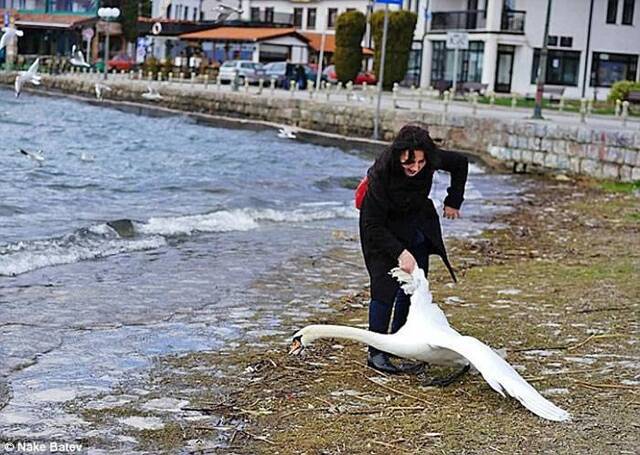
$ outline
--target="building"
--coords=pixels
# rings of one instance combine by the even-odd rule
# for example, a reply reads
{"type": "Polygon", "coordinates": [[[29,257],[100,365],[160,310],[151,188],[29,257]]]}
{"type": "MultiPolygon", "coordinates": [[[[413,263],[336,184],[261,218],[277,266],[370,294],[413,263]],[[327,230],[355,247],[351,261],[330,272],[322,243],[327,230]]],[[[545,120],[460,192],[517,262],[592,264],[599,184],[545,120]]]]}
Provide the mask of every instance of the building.
{"type": "MultiPolygon", "coordinates": [[[[547,0],[430,0],[431,18],[426,39],[421,81],[425,85],[433,85],[440,81],[452,81],[454,51],[446,49],[446,32],[451,31],[466,31],[469,35],[469,49],[459,53],[457,81],[482,82],[491,91],[509,93],[534,94],[540,52],[543,40],[547,0]]],[[[603,99],[614,81],[625,79],[638,80],[638,59],[640,55],[640,7],[635,0],[557,0],[552,3],[549,33],[546,85],[563,87],[565,96],[575,98],[585,97],[603,99]]]]}

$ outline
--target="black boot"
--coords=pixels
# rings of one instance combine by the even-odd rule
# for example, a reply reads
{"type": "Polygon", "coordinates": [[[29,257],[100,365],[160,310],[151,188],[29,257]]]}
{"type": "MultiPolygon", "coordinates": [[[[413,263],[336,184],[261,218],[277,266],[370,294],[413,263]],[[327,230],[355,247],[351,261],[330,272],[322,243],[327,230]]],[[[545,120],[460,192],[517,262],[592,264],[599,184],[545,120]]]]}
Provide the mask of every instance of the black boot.
{"type": "Polygon", "coordinates": [[[389,360],[389,356],[387,353],[378,351],[377,350],[369,353],[367,361],[367,365],[372,368],[379,371],[389,374],[397,374],[402,372],[389,360]]]}

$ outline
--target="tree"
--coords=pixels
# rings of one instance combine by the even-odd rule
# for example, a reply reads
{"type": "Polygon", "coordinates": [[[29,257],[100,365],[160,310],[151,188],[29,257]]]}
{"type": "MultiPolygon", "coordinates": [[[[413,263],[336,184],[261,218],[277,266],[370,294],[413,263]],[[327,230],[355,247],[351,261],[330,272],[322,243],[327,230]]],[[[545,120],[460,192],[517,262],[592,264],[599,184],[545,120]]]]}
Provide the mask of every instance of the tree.
{"type": "Polygon", "coordinates": [[[336,22],[336,30],[335,35],[336,45],[334,57],[334,61],[336,73],[338,80],[344,83],[354,80],[361,68],[362,62],[362,49],[361,44],[366,27],[366,16],[360,11],[352,10],[339,15],[336,22]]]}
{"type": "MultiPolygon", "coordinates": [[[[394,83],[399,82],[404,79],[408,65],[409,56],[412,44],[417,18],[417,14],[404,10],[389,12],[389,18],[385,59],[384,79],[383,83],[386,90],[392,88],[394,83]]],[[[379,77],[379,71],[382,45],[382,41],[384,18],[384,11],[378,10],[371,15],[371,22],[375,46],[374,71],[377,77],[379,77]]]]}
{"type": "Polygon", "coordinates": [[[121,0],[119,6],[121,10],[120,21],[126,41],[131,42],[135,42],[138,36],[137,23],[138,16],[150,17],[151,13],[151,0],[121,0]]]}

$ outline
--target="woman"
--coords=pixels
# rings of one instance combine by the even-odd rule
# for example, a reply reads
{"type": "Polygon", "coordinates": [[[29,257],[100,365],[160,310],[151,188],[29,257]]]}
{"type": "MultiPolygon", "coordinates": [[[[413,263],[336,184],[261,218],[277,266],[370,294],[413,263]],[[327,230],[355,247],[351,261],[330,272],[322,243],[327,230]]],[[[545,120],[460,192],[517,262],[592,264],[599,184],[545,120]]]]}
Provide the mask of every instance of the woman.
{"type": "MultiPolygon", "coordinates": [[[[429,196],[435,169],[447,171],[451,174],[451,183],[444,201],[444,218],[455,219],[459,217],[468,170],[468,161],[466,157],[458,153],[438,149],[425,128],[417,124],[408,124],[401,129],[393,142],[377,159],[368,172],[368,189],[361,206],[360,217],[360,236],[365,263],[370,276],[371,298],[369,309],[369,330],[380,333],[389,333],[389,325],[391,321],[391,333],[395,333],[405,323],[410,302],[395,280],[388,273],[395,265],[410,273],[417,264],[428,274],[428,255],[433,254],[440,255],[455,282],[455,276],[447,257],[437,212],[429,196]],[[396,301],[393,322],[390,317],[396,301]]],[[[404,370],[389,361],[388,354],[369,347],[368,366],[389,373],[397,373],[404,370]]]]}

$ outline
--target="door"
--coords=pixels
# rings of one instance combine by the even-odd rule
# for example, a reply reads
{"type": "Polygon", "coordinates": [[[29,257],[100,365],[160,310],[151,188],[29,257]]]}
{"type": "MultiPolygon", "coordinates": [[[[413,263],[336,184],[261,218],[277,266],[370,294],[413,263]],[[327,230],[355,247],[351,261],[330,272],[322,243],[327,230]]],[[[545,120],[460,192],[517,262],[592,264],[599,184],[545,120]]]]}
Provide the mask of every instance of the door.
{"type": "Polygon", "coordinates": [[[495,84],[495,92],[504,93],[509,93],[511,90],[514,56],[515,50],[514,46],[510,46],[500,45],[498,48],[495,84]]]}

